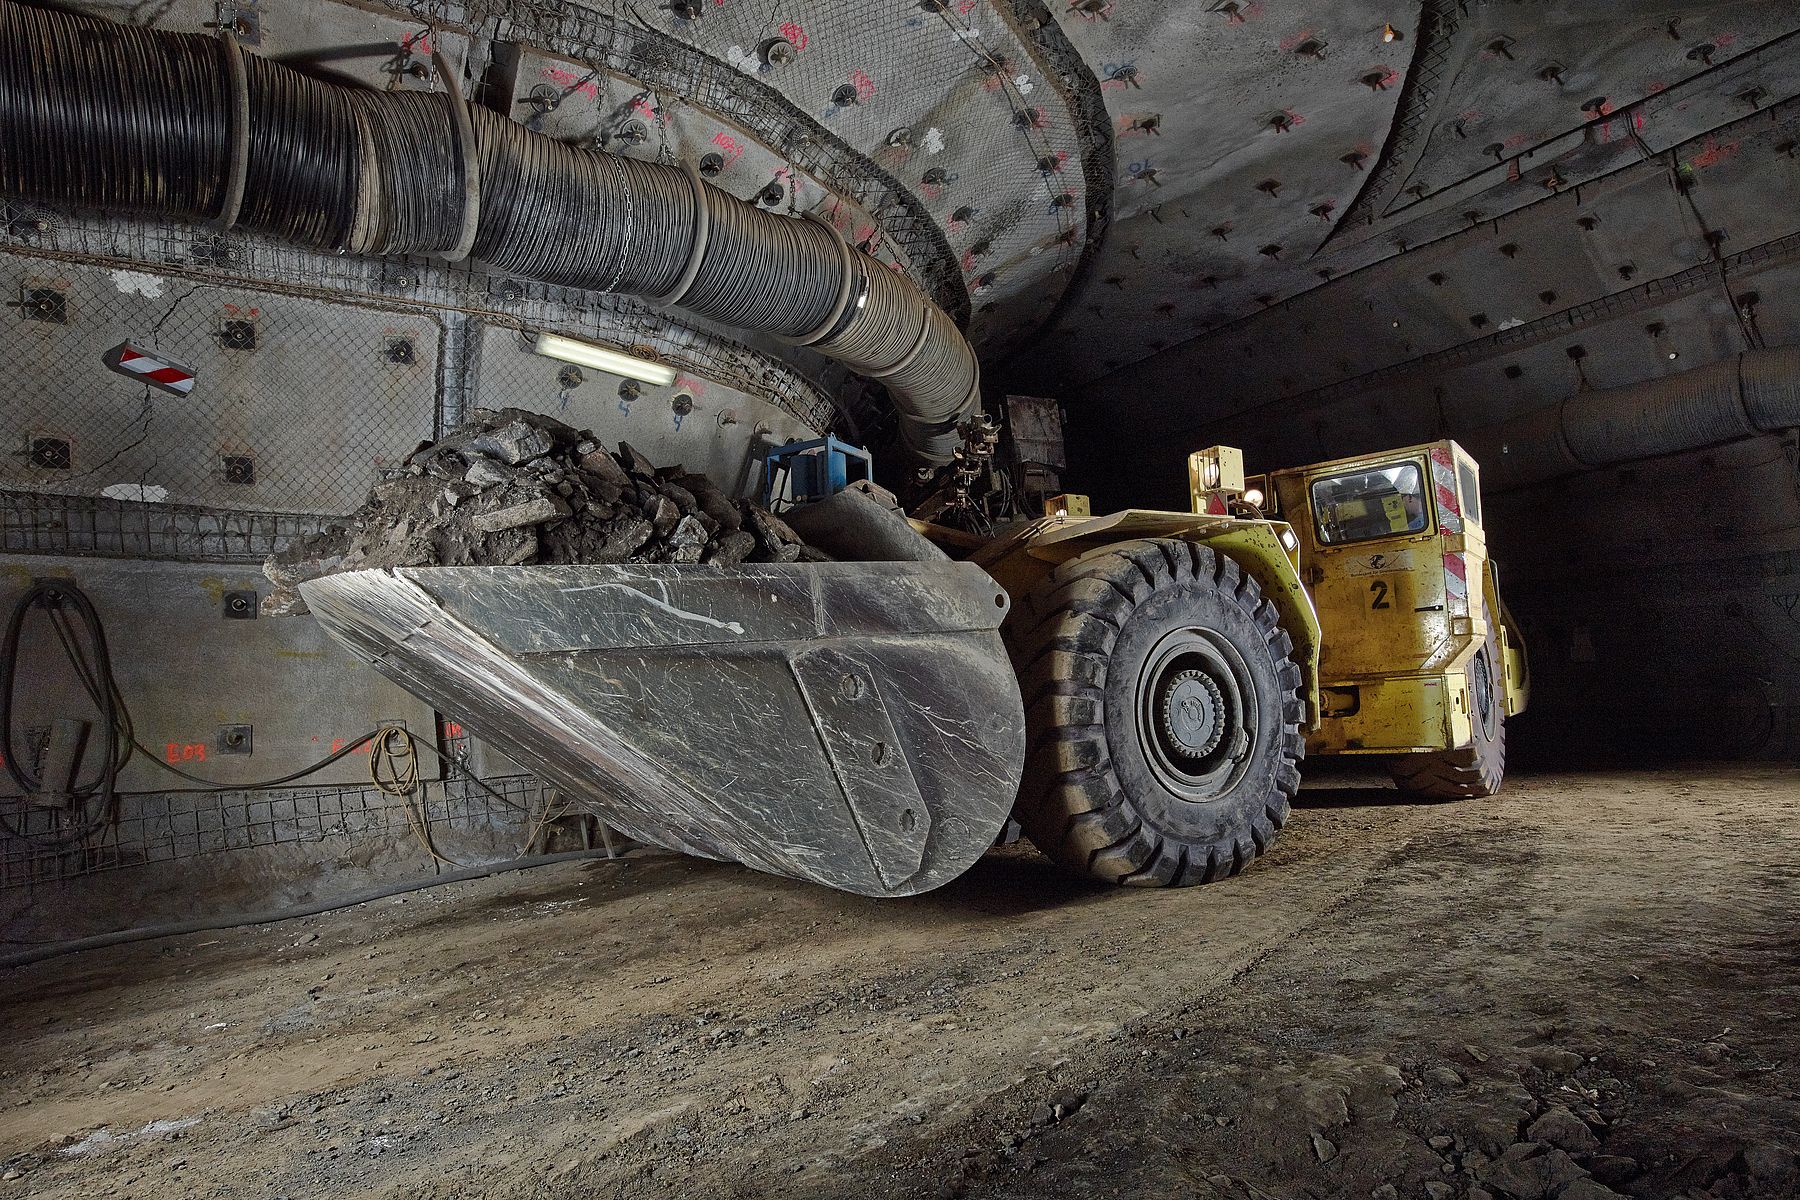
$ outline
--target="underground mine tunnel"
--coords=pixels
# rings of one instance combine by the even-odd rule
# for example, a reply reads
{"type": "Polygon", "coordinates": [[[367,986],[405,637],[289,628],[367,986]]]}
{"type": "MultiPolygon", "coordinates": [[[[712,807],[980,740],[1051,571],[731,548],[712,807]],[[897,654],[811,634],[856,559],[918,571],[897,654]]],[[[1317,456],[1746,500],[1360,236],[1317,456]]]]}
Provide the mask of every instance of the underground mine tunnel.
{"type": "Polygon", "coordinates": [[[1800,153],[1800,9],[1790,0],[863,0],[0,0],[0,325],[5,366],[0,571],[0,1197],[1340,1197],[1346,1200],[1787,1200],[1800,1195],[1800,953],[1800,153]]]}

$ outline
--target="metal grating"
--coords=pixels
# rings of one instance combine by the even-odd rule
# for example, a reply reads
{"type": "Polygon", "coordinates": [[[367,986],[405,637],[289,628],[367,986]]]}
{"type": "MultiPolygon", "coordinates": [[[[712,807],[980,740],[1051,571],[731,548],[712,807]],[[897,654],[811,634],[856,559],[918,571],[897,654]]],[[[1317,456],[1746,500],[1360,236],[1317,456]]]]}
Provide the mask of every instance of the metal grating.
{"type": "MultiPolygon", "coordinates": [[[[408,836],[414,818],[433,831],[458,829],[490,834],[496,827],[528,828],[553,796],[530,775],[486,780],[484,789],[460,775],[447,782],[426,782],[411,800],[370,787],[293,788],[267,791],[177,792],[120,797],[120,818],[95,842],[60,850],[0,831],[0,890],[228,852],[274,846],[408,836]]],[[[54,834],[59,817],[47,810],[11,809],[6,818],[27,835],[54,834]]]]}
{"type": "Polygon", "coordinates": [[[0,490],[0,552],[177,561],[260,563],[296,538],[318,532],[330,519],[314,514],[234,511],[199,507],[119,501],[105,498],[0,490]]]}

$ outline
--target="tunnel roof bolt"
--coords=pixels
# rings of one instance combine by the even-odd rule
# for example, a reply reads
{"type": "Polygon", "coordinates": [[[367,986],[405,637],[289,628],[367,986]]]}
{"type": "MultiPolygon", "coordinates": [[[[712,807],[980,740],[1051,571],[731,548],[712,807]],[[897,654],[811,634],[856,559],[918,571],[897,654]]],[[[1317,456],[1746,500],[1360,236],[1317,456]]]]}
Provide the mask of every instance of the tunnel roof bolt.
{"type": "Polygon", "coordinates": [[[760,46],[760,55],[764,64],[771,69],[779,69],[791,64],[796,59],[796,50],[792,43],[784,38],[776,37],[767,40],[760,46]]]}

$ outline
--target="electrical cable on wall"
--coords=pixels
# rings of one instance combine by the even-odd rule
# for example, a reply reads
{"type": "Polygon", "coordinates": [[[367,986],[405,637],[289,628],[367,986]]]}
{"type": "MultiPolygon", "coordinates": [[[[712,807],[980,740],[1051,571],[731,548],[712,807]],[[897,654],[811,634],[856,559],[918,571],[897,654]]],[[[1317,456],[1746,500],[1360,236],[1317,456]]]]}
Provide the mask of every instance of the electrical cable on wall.
{"type": "Polygon", "coordinates": [[[417,739],[397,725],[369,731],[305,767],[274,778],[241,783],[224,783],[198,776],[168,762],[137,740],[128,707],[114,677],[102,620],[89,597],[72,580],[38,580],[13,603],[0,644],[0,750],[6,770],[23,794],[3,798],[29,811],[33,798],[55,792],[61,804],[48,810],[59,828],[38,832],[16,825],[8,814],[0,813],[0,829],[19,840],[51,850],[81,846],[117,822],[119,775],[135,753],[140,754],[161,769],[208,792],[254,791],[295,783],[370,745],[370,779],[381,792],[403,798],[408,822],[423,847],[439,863],[461,867],[437,851],[430,834],[428,814],[415,807],[422,790],[417,755],[421,749],[445,763],[463,768],[464,777],[501,804],[528,814],[531,810],[465,770],[460,761],[417,739]],[[66,789],[48,785],[29,750],[23,753],[14,736],[18,668],[28,619],[41,610],[68,663],[98,716],[103,759],[90,777],[68,781],[66,789]],[[62,828],[67,813],[75,813],[75,820],[62,828]]]}

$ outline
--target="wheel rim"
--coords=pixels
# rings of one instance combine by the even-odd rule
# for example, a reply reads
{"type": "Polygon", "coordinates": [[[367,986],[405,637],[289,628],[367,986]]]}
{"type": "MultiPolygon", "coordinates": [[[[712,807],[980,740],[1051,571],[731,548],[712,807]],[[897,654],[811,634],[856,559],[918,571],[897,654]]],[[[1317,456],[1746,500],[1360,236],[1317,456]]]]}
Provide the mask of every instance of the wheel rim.
{"type": "Polygon", "coordinates": [[[1495,716],[1496,710],[1492,669],[1486,649],[1477,652],[1472,665],[1472,685],[1475,692],[1474,703],[1483,733],[1491,738],[1495,728],[1495,716]]]}
{"type": "Polygon", "coordinates": [[[1168,632],[1148,654],[1136,685],[1137,729],[1140,746],[1153,774],[1166,789],[1187,801],[1205,802],[1226,796],[1244,775],[1258,747],[1259,710],[1253,677],[1242,654],[1220,634],[1200,627],[1186,627],[1168,632]]]}

